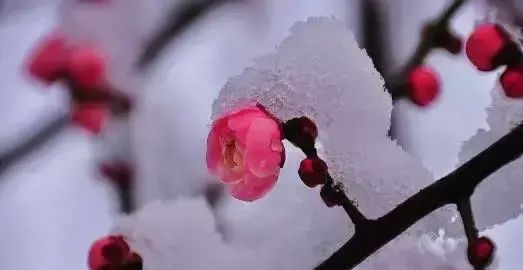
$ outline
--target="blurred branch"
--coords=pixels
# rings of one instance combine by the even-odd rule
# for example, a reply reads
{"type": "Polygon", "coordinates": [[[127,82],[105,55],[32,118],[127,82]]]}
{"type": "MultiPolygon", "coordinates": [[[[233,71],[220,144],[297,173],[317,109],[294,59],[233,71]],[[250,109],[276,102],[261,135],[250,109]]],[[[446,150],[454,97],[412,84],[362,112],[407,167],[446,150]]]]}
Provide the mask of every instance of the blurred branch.
{"type": "Polygon", "coordinates": [[[387,36],[385,32],[386,18],[379,1],[375,0],[361,0],[360,2],[362,11],[361,13],[363,33],[363,44],[369,56],[373,61],[376,68],[382,75],[388,73],[387,66],[388,58],[385,56],[391,54],[388,50],[389,44],[387,36]]]}
{"type": "Polygon", "coordinates": [[[145,46],[143,53],[139,56],[138,63],[139,68],[145,68],[157,58],[168,45],[173,40],[178,36],[186,29],[193,24],[208,12],[224,3],[235,1],[240,1],[238,0],[201,0],[197,1],[191,0],[181,7],[175,5],[168,16],[166,22],[145,46]]]}
{"type": "Polygon", "coordinates": [[[468,1],[466,0],[453,0],[453,1],[442,13],[442,14],[431,23],[430,30],[425,33],[420,40],[413,54],[399,71],[394,79],[387,80],[388,89],[394,99],[397,99],[405,94],[404,85],[405,78],[411,69],[423,63],[428,54],[435,48],[434,43],[436,37],[448,30],[448,25],[453,16],[456,14],[460,7],[468,1]]]}
{"type": "Polygon", "coordinates": [[[48,123],[41,129],[21,143],[17,145],[12,149],[5,153],[0,153],[0,174],[4,173],[9,167],[15,163],[20,160],[28,154],[40,147],[57,134],[65,127],[67,126],[70,120],[69,115],[60,115],[52,120],[48,123]]]}
{"type": "MultiPolygon", "coordinates": [[[[484,179],[504,166],[518,158],[523,154],[523,124],[520,125],[486,149],[454,171],[410,197],[391,211],[378,219],[368,221],[363,230],[356,230],[353,236],[339,249],[333,255],[317,266],[314,270],[343,270],[352,269],[376,251],[408,229],[412,225],[427,215],[447,204],[456,204],[461,205],[460,210],[464,218],[465,226],[473,226],[468,208],[463,202],[469,200],[475,189],[484,179]]],[[[474,227],[468,228],[467,236],[472,237],[474,233],[474,227]]]]}

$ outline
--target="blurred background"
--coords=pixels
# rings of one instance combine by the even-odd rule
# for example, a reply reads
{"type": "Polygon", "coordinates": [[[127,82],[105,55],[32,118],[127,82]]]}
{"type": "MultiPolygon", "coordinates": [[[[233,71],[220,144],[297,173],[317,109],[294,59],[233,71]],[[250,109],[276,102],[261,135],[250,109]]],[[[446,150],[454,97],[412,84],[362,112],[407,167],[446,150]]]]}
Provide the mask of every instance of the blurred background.
{"type": "MultiPolygon", "coordinates": [[[[157,198],[169,198],[178,194],[189,195],[203,186],[206,177],[186,168],[204,163],[204,146],[199,143],[206,135],[213,99],[229,77],[239,73],[257,56],[269,52],[286,37],[292,24],[312,16],[333,16],[346,23],[363,48],[368,46],[377,66],[386,74],[393,73],[412,54],[424,23],[438,15],[450,1],[423,1],[275,0],[249,0],[223,4],[208,10],[166,46],[147,68],[138,72],[131,71],[143,43],[154,36],[159,28],[192,0],[63,0],[0,0],[0,155],[5,155],[69,110],[69,99],[65,85],[46,86],[29,77],[26,71],[27,58],[37,41],[57,28],[81,39],[94,39],[112,55],[110,77],[112,84],[138,100],[130,122],[115,120],[108,124],[108,130],[98,138],[74,126],[53,129],[53,135],[14,162],[0,165],[0,262],[4,270],[69,269],[86,269],[86,253],[93,239],[108,232],[119,213],[118,192],[98,171],[100,161],[115,155],[135,163],[137,177],[135,202],[138,207],[157,198]],[[167,180],[175,177],[201,177],[203,182],[188,187],[167,180]]],[[[490,101],[490,93],[496,86],[499,73],[479,73],[463,55],[455,56],[436,50],[429,57],[427,63],[438,72],[442,83],[442,94],[434,104],[427,108],[419,108],[407,101],[398,101],[395,110],[394,132],[401,145],[420,160],[437,177],[444,175],[455,167],[462,142],[469,138],[480,128],[486,128],[486,108],[490,101]]],[[[488,231],[499,247],[500,269],[517,269],[523,262],[520,256],[523,220],[517,219],[488,231]]],[[[452,20],[451,28],[464,39],[473,29],[475,24],[489,13],[484,1],[468,1],[452,20]]],[[[518,8],[508,12],[502,5],[505,1],[497,1],[502,8],[498,15],[517,23],[518,8]]]]}

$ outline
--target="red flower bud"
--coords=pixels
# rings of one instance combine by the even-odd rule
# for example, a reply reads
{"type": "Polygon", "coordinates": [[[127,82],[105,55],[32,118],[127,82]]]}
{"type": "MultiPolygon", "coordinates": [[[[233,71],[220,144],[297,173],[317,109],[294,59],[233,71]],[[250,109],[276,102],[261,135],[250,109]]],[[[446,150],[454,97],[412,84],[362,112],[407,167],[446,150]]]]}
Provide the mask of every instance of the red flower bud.
{"type": "Polygon", "coordinates": [[[318,136],[318,130],[316,124],[312,120],[307,117],[302,117],[298,118],[294,118],[289,120],[283,124],[283,128],[286,139],[304,151],[308,155],[313,153],[307,153],[307,151],[314,151],[315,140],[318,136]]]}
{"type": "Polygon", "coordinates": [[[469,243],[468,252],[468,257],[469,261],[473,266],[486,267],[491,263],[494,256],[495,248],[494,244],[489,238],[485,237],[481,237],[469,243]]]}
{"type": "Polygon", "coordinates": [[[416,104],[423,107],[427,106],[433,102],[439,94],[440,88],[439,80],[434,71],[430,68],[426,66],[419,66],[410,71],[407,78],[410,91],[410,99],[416,104]]]}
{"type": "Polygon", "coordinates": [[[502,27],[496,24],[487,23],[477,27],[467,40],[466,47],[466,53],[470,61],[481,71],[491,71],[502,65],[507,65],[519,61],[521,58],[521,54],[518,47],[511,41],[509,36],[502,27]]]}
{"type": "Polygon", "coordinates": [[[76,85],[82,88],[91,89],[99,87],[105,82],[106,71],[105,60],[100,52],[91,47],[84,46],[74,49],[69,60],[68,67],[69,72],[74,85],[76,85]]]}
{"type": "Polygon", "coordinates": [[[318,130],[316,125],[310,118],[303,116],[299,118],[300,131],[299,129],[299,131],[303,136],[307,136],[312,138],[315,139],[318,137],[318,130]]]}
{"type": "Polygon", "coordinates": [[[314,187],[318,185],[322,185],[326,182],[328,175],[328,167],[326,163],[322,159],[318,158],[306,158],[300,163],[300,167],[298,173],[302,181],[309,187],[314,187]]]}
{"type": "Polygon", "coordinates": [[[57,36],[50,36],[45,39],[35,50],[29,59],[29,74],[34,77],[39,79],[49,84],[58,80],[65,74],[69,52],[66,46],[66,43],[63,37],[57,36]]]}
{"type": "Polygon", "coordinates": [[[94,242],[91,247],[89,251],[88,258],[88,265],[90,270],[104,270],[108,269],[115,270],[119,270],[125,262],[129,261],[131,257],[131,252],[129,246],[123,238],[122,236],[109,236],[98,239],[94,242]]]}
{"type": "Polygon", "coordinates": [[[73,108],[72,117],[73,123],[77,124],[82,127],[95,134],[100,133],[107,118],[109,113],[109,111],[106,104],[102,103],[76,103],[73,108]]]}
{"type": "Polygon", "coordinates": [[[142,257],[138,254],[133,252],[128,260],[128,261],[125,262],[123,268],[122,266],[121,270],[142,270],[143,268],[143,261],[142,257]]]}
{"type": "Polygon", "coordinates": [[[519,98],[523,97],[523,66],[516,66],[514,67],[508,67],[503,73],[500,78],[500,82],[505,93],[509,97],[515,98],[519,98]]]}

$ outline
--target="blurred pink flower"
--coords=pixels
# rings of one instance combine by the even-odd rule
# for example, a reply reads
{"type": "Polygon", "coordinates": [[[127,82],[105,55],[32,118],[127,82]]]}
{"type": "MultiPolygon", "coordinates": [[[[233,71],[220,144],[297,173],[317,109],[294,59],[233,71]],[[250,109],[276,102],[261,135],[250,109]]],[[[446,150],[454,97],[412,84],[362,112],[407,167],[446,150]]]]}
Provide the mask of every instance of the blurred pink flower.
{"type": "Polygon", "coordinates": [[[28,69],[30,75],[48,84],[50,84],[62,78],[66,72],[67,66],[67,60],[69,56],[69,50],[66,44],[65,38],[59,34],[53,33],[38,43],[38,45],[29,58],[28,69]]]}
{"type": "Polygon", "coordinates": [[[106,103],[74,103],[72,111],[72,121],[77,125],[85,129],[93,134],[99,134],[103,128],[109,114],[109,109],[106,103]]]}
{"type": "Polygon", "coordinates": [[[258,105],[246,107],[236,111],[226,114],[214,121],[207,140],[207,147],[206,160],[209,171],[224,183],[229,185],[232,196],[242,201],[254,201],[264,196],[273,187],[277,180],[281,166],[283,165],[285,152],[282,141],[283,135],[279,122],[258,105]]]}
{"type": "Polygon", "coordinates": [[[106,68],[105,64],[106,60],[101,51],[93,46],[83,45],[75,48],[71,53],[68,64],[68,70],[73,81],[79,86],[88,89],[93,89],[97,87],[101,87],[105,82],[106,68]]]}

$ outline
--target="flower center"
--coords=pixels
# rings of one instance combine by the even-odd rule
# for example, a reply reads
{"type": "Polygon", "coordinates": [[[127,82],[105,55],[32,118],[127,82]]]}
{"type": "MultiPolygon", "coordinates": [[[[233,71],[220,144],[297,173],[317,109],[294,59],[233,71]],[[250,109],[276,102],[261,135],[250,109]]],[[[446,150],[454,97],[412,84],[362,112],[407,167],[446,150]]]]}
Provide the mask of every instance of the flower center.
{"type": "Polygon", "coordinates": [[[235,171],[236,171],[240,170],[243,166],[243,154],[237,146],[236,141],[233,137],[228,137],[222,147],[222,153],[224,160],[224,164],[228,167],[235,171]]]}

